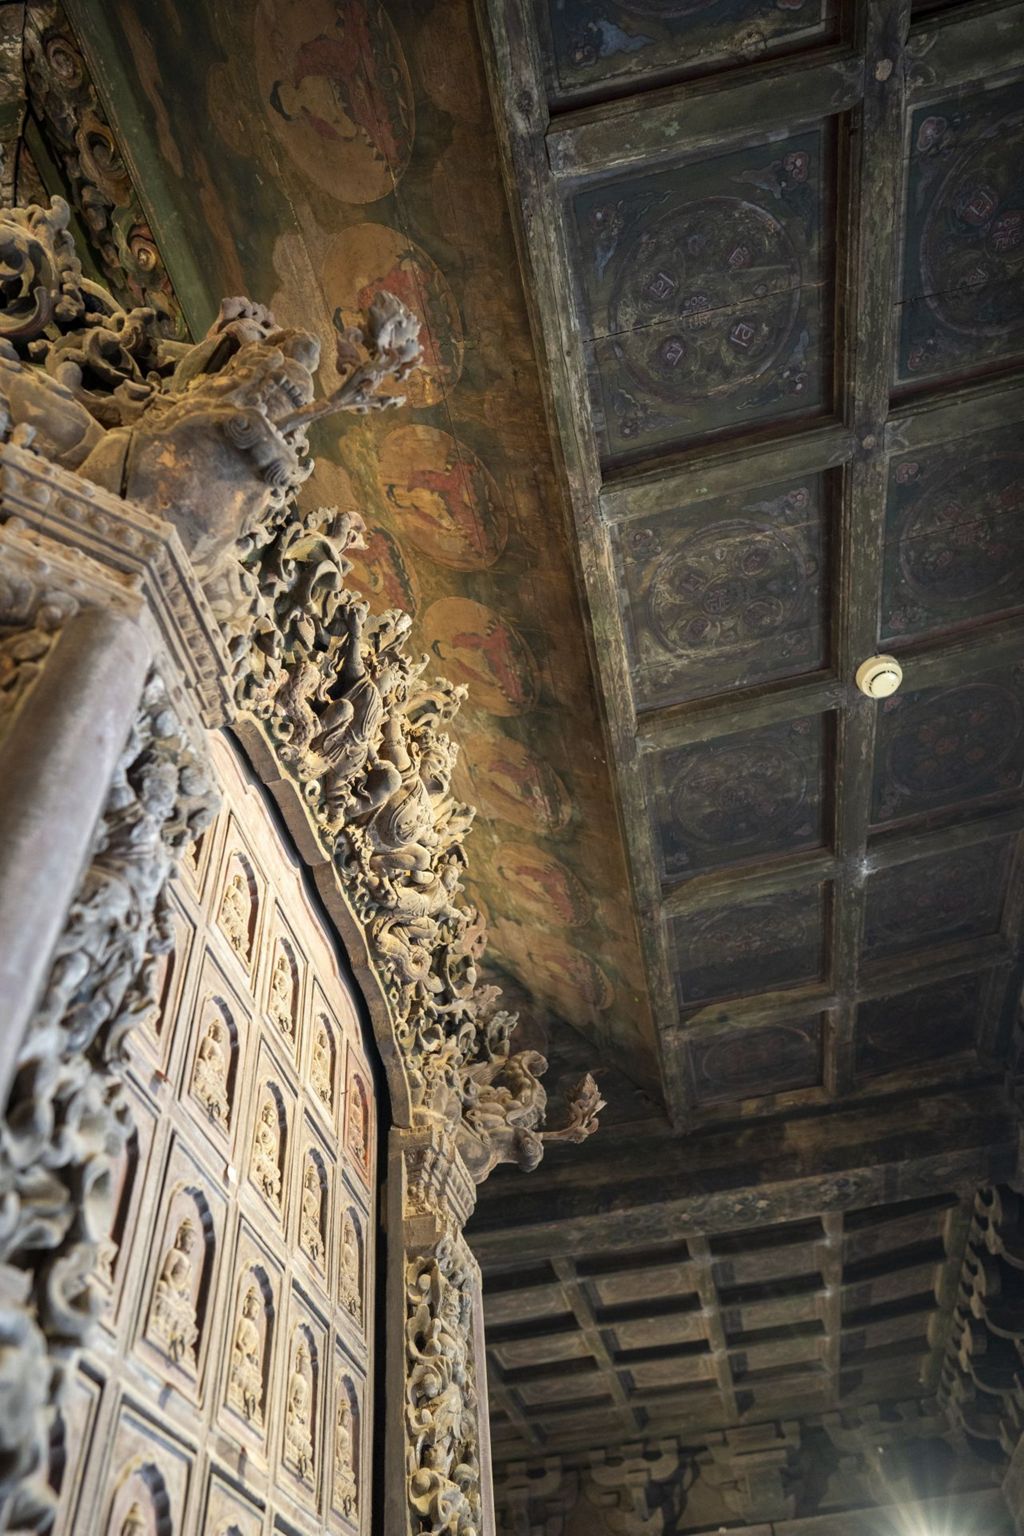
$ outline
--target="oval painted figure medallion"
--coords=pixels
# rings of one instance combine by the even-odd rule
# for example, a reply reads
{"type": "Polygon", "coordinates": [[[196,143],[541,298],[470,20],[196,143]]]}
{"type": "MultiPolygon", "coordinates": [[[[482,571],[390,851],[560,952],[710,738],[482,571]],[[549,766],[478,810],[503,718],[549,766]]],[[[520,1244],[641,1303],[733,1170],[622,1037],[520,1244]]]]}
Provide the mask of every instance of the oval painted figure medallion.
{"type": "Polygon", "coordinates": [[[665,400],[701,399],[742,389],[769,369],[789,340],[798,313],[801,278],[799,258],[784,227],[771,213],[744,200],[712,197],[677,208],[641,228],[616,260],[618,274],[609,305],[609,327],[626,368],[640,384],[665,400]]]}
{"type": "Polygon", "coordinates": [[[395,31],[378,0],[263,0],[257,10],[254,35],[255,59],[261,94],[270,127],[297,167],[323,190],[340,201],[361,204],[373,202],[393,191],[409,160],[414,136],[414,100],[408,69],[395,31]]]}
{"type": "Polygon", "coordinates": [[[468,599],[444,598],[434,603],[425,615],[424,624],[431,650],[454,681],[469,686],[469,704],[499,716],[521,715],[535,704],[539,690],[539,671],[528,646],[513,626],[487,606],[468,599]]]}
{"type": "Polygon", "coordinates": [[[443,565],[458,570],[475,570],[494,564],[504,549],[508,534],[508,518],[495,481],[473,450],[449,434],[429,426],[401,426],[388,434],[379,451],[379,481],[382,492],[398,514],[400,533],[424,554],[443,565]]]}

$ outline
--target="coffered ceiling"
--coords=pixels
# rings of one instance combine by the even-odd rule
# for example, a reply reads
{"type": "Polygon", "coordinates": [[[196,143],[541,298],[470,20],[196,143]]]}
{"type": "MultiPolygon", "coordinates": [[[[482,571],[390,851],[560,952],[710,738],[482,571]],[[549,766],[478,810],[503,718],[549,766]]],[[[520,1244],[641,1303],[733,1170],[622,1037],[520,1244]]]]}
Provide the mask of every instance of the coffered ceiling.
{"type": "Polygon", "coordinates": [[[469,686],[458,791],[478,805],[469,891],[491,922],[490,971],[559,1075],[598,1066],[609,1110],[585,1147],[552,1150],[532,1177],[499,1169],[485,1185],[470,1231],[484,1269],[495,1451],[500,1463],[666,1434],[703,1434],[933,1390],[937,1382],[975,1188],[1017,1174],[1018,1134],[1013,1102],[1024,870],[1024,7],[981,0],[909,9],[899,0],[490,0],[430,0],[220,0],[194,9],[177,0],[69,0],[70,28],[53,0],[32,0],[33,125],[45,177],[71,191],[105,277],[164,309],[171,327],[203,329],[222,293],[244,288],[326,342],[378,286],[395,290],[422,318],[428,362],[402,418],[374,419],[319,442],[314,498],[362,508],[369,540],[356,575],[378,606],[402,605],[439,668],[469,686]],[[882,648],[900,657],[905,683],[886,703],[869,702],[852,685],[857,664],[882,648]]]}
{"type": "Polygon", "coordinates": [[[900,2],[692,4],[634,0],[485,0],[484,25],[509,184],[574,515],[578,554],[660,1041],[665,1092],[676,1125],[829,1103],[1001,1063],[1020,982],[1024,752],[1024,92],[1022,8],[978,3],[910,13],[900,2]],[[905,670],[902,690],[881,704],[861,696],[852,683],[858,664],[881,649],[897,654],[905,670]]]}

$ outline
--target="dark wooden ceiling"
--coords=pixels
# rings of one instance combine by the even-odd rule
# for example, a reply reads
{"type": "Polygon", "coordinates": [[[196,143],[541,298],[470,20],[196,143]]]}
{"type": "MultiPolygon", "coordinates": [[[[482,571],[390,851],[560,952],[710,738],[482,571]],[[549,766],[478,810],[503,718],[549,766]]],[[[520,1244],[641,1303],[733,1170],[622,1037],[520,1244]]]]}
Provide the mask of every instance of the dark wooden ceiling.
{"type": "Polygon", "coordinates": [[[1020,988],[1024,727],[1024,14],[1019,3],[930,7],[913,16],[902,0],[774,0],[483,0],[483,24],[511,194],[575,519],[578,553],[660,1039],[667,1098],[675,1125],[833,1102],[1000,1066],[1020,988]],[[898,695],[879,705],[854,688],[856,665],[882,648],[900,657],[906,678],[898,695]]]}
{"type": "MultiPolygon", "coordinates": [[[[528,1042],[549,1050],[557,1073],[610,1062],[601,1082],[610,1103],[600,1135],[581,1148],[554,1149],[531,1179],[499,1169],[485,1187],[470,1231],[484,1270],[497,1462],[830,1412],[935,1388],[975,1188],[1021,1172],[1012,1085],[1020,1044],[1012,1020],[1021,985],[1024,795],[1024,7],[982,1],[909,10],[897,0],[477,0],[485,57],[569,522],[657,1032],[670,1125],[646,1086],[647,1003],[627,961],[632,939],[579,629],[528,343],[497,196],[494,151],[467,0],[373,2],[416,59],[417,151],[371,214],[402,228],[453,286],[471,341],[453,418],[526,511],[513,565],[501,567],[501,612],[551,650],[544,700],[500,739],[485,704],[466,718],[467,759],[482,812],[475,856],[528,1042]],[[586,925],[533,891],[528,923],[508,916],[524,893],[508,875],[508,823],[520,841],[544,795],[488,798],[488,750],[509,742],[573,791],[541,832],[595,901],[586,925]],[[905,687],[881,707],[854,691],[855,665],[882,646],[902,658],[905,687]],[[614,1007],[593,1005],[575,955],[623,975],[614,1007]]],[[[117,130],[152,216],[142,254],[160,249],[198,317],[235,278],[329,330],[338,276],[318,287],[323,244],[365,217],[345,157],[368,151],[358,136],[308,169],[277,151],[282,129],[247,61],[268,13],[302,37],[332,6],[216,0],[183,29],[173,0],[111,6],[72,0],[117,130]]],[[[404,551],[409,590],[437,579],[411,528],[364,478],[357,485],[375,535],[404,551]]],[[[139,227],[128,176],[117,194],[129,254],[139,227]]],[[[461,563],[456,592],[479,603],[484,575],[461,563]]],[[[70,140],[54,153],[72,179],[84,163],[70,140]]]]}

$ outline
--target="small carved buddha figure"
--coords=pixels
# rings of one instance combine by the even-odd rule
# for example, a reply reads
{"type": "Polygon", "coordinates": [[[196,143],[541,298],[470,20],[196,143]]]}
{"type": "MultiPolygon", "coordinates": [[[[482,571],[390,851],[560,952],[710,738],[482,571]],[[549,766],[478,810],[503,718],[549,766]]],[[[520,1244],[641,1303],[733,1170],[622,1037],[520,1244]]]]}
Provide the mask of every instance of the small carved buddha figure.
{"type": "Polygon", "coordinates": [[[264,1100],[255,1129],[251,1165],[252,1178],[268,1199],[279,1205],[281,1193],[281,1173],[279,1165],[280,1147],[280,1129],[277,1109],[273,1100],[269,1097],[264,1100]]]}
{"type": "Polygon", "coordinates": [[[312,1390],[308,1351],[300,1340],[296,1350],[287,1392],[285,1436],[286,1456],[302,1480],[311,1480],[313,1452],[313,1445],[310,1425],[312,1390]]]}
{"type": "Polygon", "coordinates": [[[272,974],[269,1010],[271,1017],[281,1030],[290,1037],[293,1031],[294,988],[291,964],[284,950],[278,950],[272,974]]]}
{"type": "Polygon", "coordinates": [[[365,1099],[359,1079],[354,1079],[351,1092],[349,1135],[349,1148],[365,1166],[367,1159],[367,1116],[365,1099]]]}
{"type": "Polygon", "coordinates": [[[209,1020],[198,1050],[192,1085],[194,1095],[206,1108],[211,1118],[219,1124],[226,1124],[229,1110],[228,1089],[228,1059],[226,1031],[222,1020],[215,1013],[209,1020]]]}
{"type": "Polygon", "coordinates": [[[195,1368],[195,1349],[198,1333],[193,1295],[193,1263],[192,1254],[195,1242],[195,1227],[187,1216],[179,1224],[173,1246],[166,1254],[156,1283],[147,1332],[162,1345],[173,1362],[195,1368]]]}
{"type": "Polygon", "coordinates": [[[244,1296],[234,1336],[229,1381],[229,1401],[241,1411],[246,1420],[257,1425],[262,1425],[263,1378],[262,1373],[262,1337],[258,1322],[263,1307],[256,1286],[249,1285],[244,1296]]]}
{"type": "Polygon", "coordinates": [[[351,1210],[346,1210],[343,1220],[342,1229],[340,1264],[340,1302],[358,1322],[362,1322],[362,1305],[358,1238],[351,1210]]]}
{"type": "Polygon", "coordinates": [[[322,1192],[318,1171],[313,1160],[309,1159],[306,1164],[303,1181],[303,1189],[300,1216],[300,1242],[314,1262],[320,1263],[323,1255],[323,1239],[321,1225],[322,1192]]]}
{"type": "Polygon", "coordinates": [[[355,1518],[357,1506],[357,1486],[354,1467],[354,1456],[352,1414],[346,1391],[343,1385],[340,1389],[335,1429],[333,1502],[346,1518],[355,1518]]]}
{"type": "Polygon", "coordinates": [[[318,1019],[314,1031],[311,1061],[311,1079],[314,1090],[329,1109],[333,1103],[330,1041],[326,1024],[322,1019],[318,1019]]]}
{"type": "Polygon", "coordinates": [[[120,1527],[119,1536],[145,1536],[149,1524],[144,1517],[138,1501],[133,1501],[120,1527]]]}
{"type": "Polygon", "coordinates": [[[219,923],[234,950],[244,960],[248,961],[250,945],[249,929],[251,913],[251,897],[245,876],[236,869],[225,891],[219,915],[219,923]]]}

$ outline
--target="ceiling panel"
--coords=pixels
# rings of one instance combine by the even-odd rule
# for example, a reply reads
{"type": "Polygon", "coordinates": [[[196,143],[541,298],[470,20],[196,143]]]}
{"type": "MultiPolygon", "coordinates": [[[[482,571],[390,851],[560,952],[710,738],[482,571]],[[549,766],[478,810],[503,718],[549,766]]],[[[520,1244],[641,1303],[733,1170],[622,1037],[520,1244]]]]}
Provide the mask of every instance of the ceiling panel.
{"type": "Polygon", "coordinates": [[[872,798],[872,818],[877,825],[1008,796],[1019,790],[1024,774],[1024,666],[1018,666],[951,687],[902,692],[886,700],[879,712],[872,798]]]}
{"type": "Polygon", "coordinates": [[[826,721],[820,716],[738,733],[707,742],[649,755],[650,803],[661,872],[665,880],[674,880],[691,873],[823,845],[827,836],[826,721]]]}
{"type": "Polygon", "coordinates": [[[1024,454],[1020,424],[994,431],[946,441],[922,452],[899,455],[891,461],[887,493],[881,636],[888,642],[933,635],[949,628],[972,625],[996,614],[1018,611],[1024,602],[1024,454]]]}
{"type": "Polygon", "coordinates": [[[832,393],[830,328],[827,322],[834,237],[832,187],[835,176],[835,137],[827,123],[779,143],[767,143],[575,194],[571,205],[580,291],[579,320],[602,454],[612,459],[749,425],[828,409],[832,393]]]}
{"type": "Polygon", "coordinates": [[[623,604],[631,655],[633,686],[638,707],[669,704],[760,682],[784,678],[824,666],[829,643],[825,620],[829,589],[828,551],[832,516],[828,481],[819,474],[727,498],[683,504],[657,516],[637,519],[617,531],[623,604]]]}
{"type": "Polygon", "coordinates": [[[1024,351],[1024,286],[1020,278],[1024,253],[1024,86],[1018,83],[1001,90],[961,91],[952,96],[936,95],[911,113],[908,129],[905,228],[896,382],[912,385],[1009,360],[1024,351]]]}
{"type": "Polygon", "coordinates": [[[655,82],[662,77],[694,74],[828,39],[835,33],[838,7],[833,0],[739,0],[739,4],[720,0],[609,0],[538,0],[538,22],[549,43],[546,72],[552,97],[560,103],[655,82]]]}

